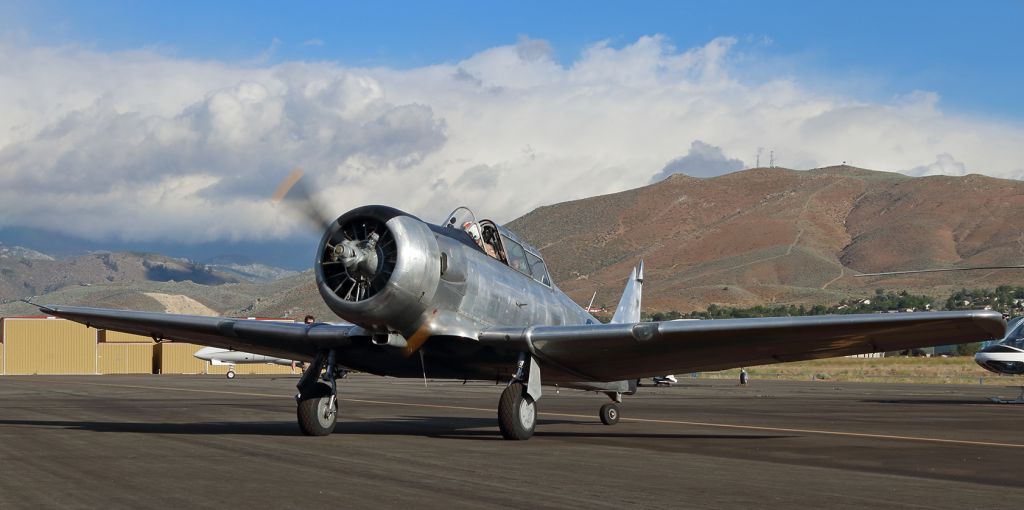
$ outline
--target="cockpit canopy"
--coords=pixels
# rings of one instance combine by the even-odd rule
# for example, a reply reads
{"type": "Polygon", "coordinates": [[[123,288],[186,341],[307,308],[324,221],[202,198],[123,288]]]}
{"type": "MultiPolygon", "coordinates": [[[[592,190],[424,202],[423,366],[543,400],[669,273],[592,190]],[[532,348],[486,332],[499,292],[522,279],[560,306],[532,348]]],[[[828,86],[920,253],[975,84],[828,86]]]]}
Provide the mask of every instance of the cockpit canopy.
{"type": "Polygon", "coordinates": [[[474,213],[468,208],[463,206],[455,209],[448,215],[443,224],[447,228],[459,229],[464,232],[473,240],[481,251],[525,275],[530,277],[546,286],[552,286],[550,276],[545,264],[538,250],[522,240],[512,231],[490,220],[477,220],[474,213]]]}
{"type": "Polygon", "coordinates": [[[1012,318],[1007,327],[1007,334],[1001,342],[997,345],[1001,345],[1013,347],[1020,349],[1024,349],[1024,316],[1012,318]]]}

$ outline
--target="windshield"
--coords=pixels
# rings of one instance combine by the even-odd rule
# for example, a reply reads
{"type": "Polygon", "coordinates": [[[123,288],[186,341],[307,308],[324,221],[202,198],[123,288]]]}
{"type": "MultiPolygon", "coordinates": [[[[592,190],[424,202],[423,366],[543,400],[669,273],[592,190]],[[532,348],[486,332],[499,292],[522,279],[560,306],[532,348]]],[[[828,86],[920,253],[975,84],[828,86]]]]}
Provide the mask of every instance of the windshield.
{"type": "Polygon", "coordinates": [[[503,233],[500,237],[506,258],[509,266],[541,283],[546,286],[551,286],[551,282],[545,265],[542,259],[537,255],[533,253],[519,242],[503,233]]]}
{"type": "Polygon", "coordinates": [[[463,228],[467,222],[474,224],[478,223],[474,214],[469,208],[464,206],[460,206],[454,210],[447,216],[442,224],[443,226],[453,228],[463,228]]]}
{"type": "Polygon", "coordinates": [[[519,271],[528,276],[533,277],[526,255],[526,253],[519,243],[503,235],[502,236],[502,246],[504,247],[506,256],[509,266],[519,271]]]}
{"type": "Polygon", "coordinates": [[[551,284],[544,262],[537,256],[529,252],[525,252],[532,276],[538,281],[545,285],[550,286],[551,284]]]}

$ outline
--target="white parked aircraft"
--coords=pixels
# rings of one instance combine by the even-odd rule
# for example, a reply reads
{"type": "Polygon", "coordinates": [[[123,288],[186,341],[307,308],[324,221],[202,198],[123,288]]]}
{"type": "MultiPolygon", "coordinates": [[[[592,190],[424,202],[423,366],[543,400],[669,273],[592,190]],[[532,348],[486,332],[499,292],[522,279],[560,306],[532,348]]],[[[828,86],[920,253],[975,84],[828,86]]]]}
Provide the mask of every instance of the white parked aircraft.
{"type": "Polygon", "coordinates": [[[673,375],[667,375],[663,376],[658,376],[651,378],[656,386],[670,386],[673,384],[678,383],[678,379],[673,375]]]}
{"type": "MultiPolygon", "coordinates": [[[[1010,375],[1024,375],[1024,316],[1009,320],[1006,335],[1000,340],[979,350],[975,356],[975,360],[981,367],[996,373],[1010,375]]],[[[1001,403],[1024,403],[1024,385],[1022,384],[1021,393],[1015,400],[1008,400],[992,397],[993,401],[1001,403]]]]}
{"type": "Polygon", "coordinates": [[[204,347],[193,354],[196,358],[208,361],[214,365],[228,365],[229,367],[226,377],[231,380],[236,376],[234,368],[236,364],[249,364],[258,363],[273,364],[287,366],[291,366],[294,370],[296,367],[305,368],[305,362],[275,357],[228,349],[212,347],[204,347]]]}

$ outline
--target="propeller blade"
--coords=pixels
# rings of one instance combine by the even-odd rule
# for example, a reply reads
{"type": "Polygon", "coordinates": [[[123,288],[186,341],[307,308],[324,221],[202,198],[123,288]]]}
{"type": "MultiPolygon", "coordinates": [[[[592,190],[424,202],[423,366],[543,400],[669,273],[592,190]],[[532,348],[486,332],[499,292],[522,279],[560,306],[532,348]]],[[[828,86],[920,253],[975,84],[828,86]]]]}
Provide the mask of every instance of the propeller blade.
{"type": "Polygon", "coordinates": [[[287,177],[279,184],[272,198],[273,203],[284,203],[305,218],[311,226],[319,231],[325,230],[333,219],[326,214],[321,206],[313,197],[303,180],[304,171],[297,167],[291,171],[287,177]]]}
{"type": "Polygon", "coordinates": [[[912,274],[938,272],[966,271],[981,270],[1017,269],[1024,269],[1024,265],[1013,265],[1009,266],[986,266],[959,268],[949,268],[929,269],[915,270],[897,271],[873,273],[865,273],[853,275],[855,277],[888,276],[893,275],[912,274]]]}

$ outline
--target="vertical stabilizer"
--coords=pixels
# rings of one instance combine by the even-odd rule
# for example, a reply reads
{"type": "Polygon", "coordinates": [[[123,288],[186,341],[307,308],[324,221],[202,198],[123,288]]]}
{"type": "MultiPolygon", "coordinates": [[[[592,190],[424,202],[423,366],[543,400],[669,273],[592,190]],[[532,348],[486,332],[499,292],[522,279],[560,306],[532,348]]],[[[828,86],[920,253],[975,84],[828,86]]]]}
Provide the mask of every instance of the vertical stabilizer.
{"type": "Polygon", "coordinates": [[[612,319],[610,323],[635,323],[640,321],[642,285],[644,277],[643,274],[643,260],[641,259],[638,265],[634,267],[631,273],[612,319]]]}

